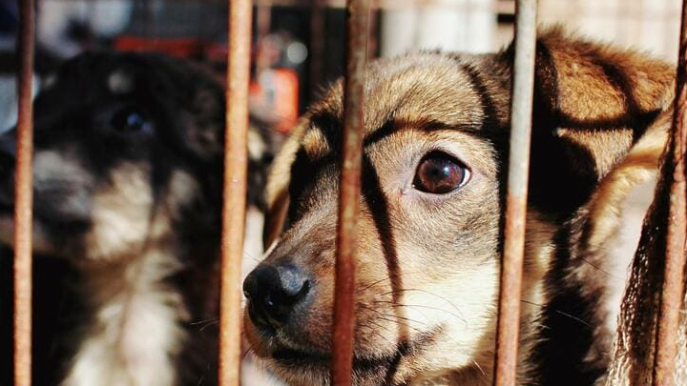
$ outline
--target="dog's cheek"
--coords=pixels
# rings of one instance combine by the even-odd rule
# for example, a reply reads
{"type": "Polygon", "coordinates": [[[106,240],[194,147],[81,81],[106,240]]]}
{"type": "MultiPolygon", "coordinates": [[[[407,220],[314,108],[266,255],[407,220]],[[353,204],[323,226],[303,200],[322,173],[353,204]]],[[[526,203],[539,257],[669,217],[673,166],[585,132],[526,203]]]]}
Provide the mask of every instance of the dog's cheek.
{"type": "Polygon", "coordinates": [[[488,369],[493,359],[498,291],[499,270],[497,261],[491,260],[481,265],[465,270],[455,267],[446,267],[446,273],[442,279],[418,288],[414,291],[405,291],[400,303],[406,305],[401,316],[407,322],[409,331],[427,331],[431,326],[438,332],[430,345],[417,349],[417,355],[404,358],[399,367],[398,377],[413,377],[423,373],[439,374],[476,366],[488,369]]]}
{"type": "Polygon", "coordinates": [[[165,208],[170,216],[175,220],[181,218],[184,210],[200,196],[200,184],[190,173],[180,170],[174,170],[171,174],[165,195],[165,208]]]}
{"type": "Polygon", "coordinates": [[[92,201],[91,228],[84,236],[82,250],[86,253],[85,259],[96,261],[100,260],[109,261],[123,259],[141,251],[145,242],[151,241],[151,231],[163,232],[159,229],[154,229],[152,218],[153,192],[150,184],[149,171],[145,164],[131,163],[125,162],[113,169],[107,181],[94,193],[92,201]]]}

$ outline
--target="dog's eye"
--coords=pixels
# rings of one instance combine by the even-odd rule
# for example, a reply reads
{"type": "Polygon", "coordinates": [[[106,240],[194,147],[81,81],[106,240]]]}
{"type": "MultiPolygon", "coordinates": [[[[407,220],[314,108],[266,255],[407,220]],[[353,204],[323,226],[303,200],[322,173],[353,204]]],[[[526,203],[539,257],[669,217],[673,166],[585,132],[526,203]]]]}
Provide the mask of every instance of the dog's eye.
{"type": "Polygon", "coordinates": [[[424,192],[435,194],[444,194],[460,188],[469,180],[470,172],[465,166],[454,158],[442,152],[432,152],[424,157],[420,162],[416,171],[413,183],[414,188],[424,192]]]}
{"type": "Polygon", "coordinates": [[[152,124],[145,113],[134,107],[128,107],[118,110],[112,117],[112,127],[117,131],[124,134],[147,133],[152,130],[152,124]]]}

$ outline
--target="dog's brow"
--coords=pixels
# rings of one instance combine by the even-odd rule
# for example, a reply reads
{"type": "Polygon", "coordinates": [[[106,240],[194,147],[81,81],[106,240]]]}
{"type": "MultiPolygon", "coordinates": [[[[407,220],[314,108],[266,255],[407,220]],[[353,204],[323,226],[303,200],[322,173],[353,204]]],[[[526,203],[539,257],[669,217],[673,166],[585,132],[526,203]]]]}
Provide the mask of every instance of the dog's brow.
{"type": "Polygon", "coordinates": [[[394,119],[390,119],[384,123],[381,127],[369,134],[364,141],[364,146],[367,147],[374,144],[395,133],[406,130],[418,130],[427,132],[431,132],[444,130],[455,131],[461,131],[474,133],[479,131],[481,126],[469,124],[451,124],[446,122],[442,122],[434,120],[416,121],[410,121],[394,119]]]}
{"type": "MultiPolygon", "coordinates": [[[[411,120],[395,118],[389,118],[380,126],[376,129],[369,132],[364,140],[364,148],[368,148],[382,140],[398,132],[409,130],[417,130],[426,132],[443,131],[458,131],[470,133],[476,133],[480,131],[484,124],[451,123],[428,119],[411,120]]],[[[340,120],[335,114],[326,111],[322,111],[312,116],[308,130],[316,130],[320,132],[329,150],[329,155],[321,156],[309,160],[313,167],[317,165],[316,169],[335,162],[341,146],[341,134],[343,129],[340,120]]]]}

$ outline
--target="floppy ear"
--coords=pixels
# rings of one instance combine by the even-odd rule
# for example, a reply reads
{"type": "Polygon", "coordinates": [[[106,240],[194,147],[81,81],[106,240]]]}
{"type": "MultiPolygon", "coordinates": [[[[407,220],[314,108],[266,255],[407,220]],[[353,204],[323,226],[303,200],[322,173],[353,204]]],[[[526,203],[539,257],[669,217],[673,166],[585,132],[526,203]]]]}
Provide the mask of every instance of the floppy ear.
{"type": "MultiPolygon", "coordinates": [[[[669,65],[635,52],[613,49],[604,45],[566,36],[559,28],[541,31],[537,42],[532,140],[530,202],[548,213],[563,215],[569,214],[586,202],[598,184],[628,153],[657,121],[672,100],[671,86],[674,73],[669,65]]],[[[512,64],[513,51],[512,46],[501,55],[512,64]]]]}

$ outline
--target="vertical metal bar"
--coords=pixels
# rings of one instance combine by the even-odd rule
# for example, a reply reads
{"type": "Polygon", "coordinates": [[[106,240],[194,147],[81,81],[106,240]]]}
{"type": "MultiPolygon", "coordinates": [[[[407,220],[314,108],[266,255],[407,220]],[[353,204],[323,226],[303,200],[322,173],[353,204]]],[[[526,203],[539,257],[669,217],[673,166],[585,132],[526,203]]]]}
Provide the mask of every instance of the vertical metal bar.
{"type": "Polygon", "coordinates": [[[516,14],[514,79],[512,93],[510,152],[504,237],[504,249],[502,262],[494,386],[516,386],[516,373],[523,259],[525,235],[528,179],[534,80],[534,70],[536,47],[536,34],[537,0],[518,0],[516,7],[516,14]]]}
{"type": "Polygon", "coordinates": [[[319,0],[312,0],[310,28],[310,37],[311,41],[310,46],[310,76],[309,80],[310,92],[310,99],[314,100],[317,92],[322,83],[324,67],[323,66],[323,56],[325,41],[325,17],[324,10],[319,0]]]}
{"type": "Polygon", "coordinates": [[[347,0],[346,74],[344,81],[344,106],[345,110],[340,188],[340,199],[338,217],[334,314],[333,332],[332,381],[333,386],[350,386],[352,382],[352,367],[354,343],[355,305],[355,294],[354,290],[356,265],[355,255],[357,219],[359,210],[364,114],[363,110],[364,98],[365,66],[366,62],[370,7],[370,0],[347,0]]]}
{"type": "MultiPolygon", "coordinates": [[[[256,6],[256,13],[257,11],[256,19],[257,35],[256,39],[258,48],[264,44],[264,39],[269,35],[271,28],[271,17],[272,5],[270,0],[258,0],[256,6]]],[[[256,60],[256,68],[255,75],[258,80],[261,73],[270,67],[270,57],[264,53],[258,53],[256,60]]]]}
{"type": "Polygon", "coordinates": [[[687,0],[683,0],[683,4],[674,111],[670,153],[666,162],[672,162],[672,174],[665,177],[670,178],[669,219],[667,226],[667,234],[664,277],[659,314],[653,384],[655,386],[673,386],[676,366],[677,348],[680,312],[684,306],[684,293],[686,253],[687,221],[686,197],[687,193],[686,171],[687,141],[687,0]]]}
{"type": "Polygon", "coordinates": [[[266,37],[270,33],[271,25],[271,17],[272,5],[270,0],[258,0],[256,5],[257,9],[257,21],[256,19],[257,27],[257,40],[260,41],[266,37]]]}
{"type": "Polygon", "coordinates": [[[224,163],[225,168],[223,193],[220,294],[220,333],[219,384],[226,386],[238,386],[240,381],[241,335],[241,264],[244,238],[247,174],[248,97],[250,62],[252,6],[251,0],[229,0],[229,29],[226,102],[226,117],[224,163]]]}
{"type": "Polygon", "coordinates": [[[19,47],[20,55],[18,127],[16,177],[15,184],[14,277],[14,386],[30,386],[31,382],[32,281],[32,166],[33,122],[32,90],[33,86],[33,71],[35,51],[35,0],[21,0],[20,5],[20,28],[19,47]]]}

